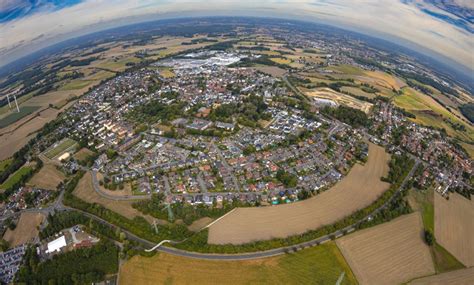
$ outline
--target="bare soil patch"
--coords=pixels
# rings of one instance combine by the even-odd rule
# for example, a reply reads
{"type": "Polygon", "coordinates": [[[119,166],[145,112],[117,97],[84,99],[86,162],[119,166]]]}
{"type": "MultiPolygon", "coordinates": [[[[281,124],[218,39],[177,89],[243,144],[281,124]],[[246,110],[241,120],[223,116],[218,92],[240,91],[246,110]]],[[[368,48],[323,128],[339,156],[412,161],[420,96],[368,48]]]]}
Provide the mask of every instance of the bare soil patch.
{"type": "Polygon", "coordinates": [[[19,221],[15,229],[12,231],[8,229],[4,235],[4,239],[9,243],[11,247],[14,247],[26,243],[33,241],[37,236],[39,232],[37,228],[44,220],[44,215],[39,213],[30,213],[26,212],[21,214],[19,221]]]}
{"type": "Polygon", "coordinates": [[[337,240],[337,244],[349,265],[352,269],[360,284],[398,284],[406,282],[417,277],[429,275],[435,273],[429,248],[425,243],[423,239],[423,227],[421,217],[418,212],[397,218],[390,222],[367,229],[359,231],[337,240]]]}
{"type": "Polygon", "coordinates": [[[145,218],[148,222],[152,223],[154,219],[152,216],[144,215],[137,210],[132,207],[133,201],[117,201],[108,199],[103,197],[96,193],[93,187],[91,174],[88,171],[84,176],[79,182],[76,188],[73,193],[77,197],[89,203],[96,203],[101,205],[108,209],[113,211],[127,218],[132,219],[137,216],[141,216],[145,218]]]}
{"type": "Polygon", "coordinates": [[[44,164],[40,171],[33,176],[27,184],[40,188],[50,190],[56,190],[57,186],[61,182],[65,179],[65,175],[57,169],[55,165],[48,164],[44,164]]]}
{"type": "Polygon", "coordinates": [[[356,164],[351,170],[348,175],[330,189],[312,198],[296,203],[274,206],[255,208],[238,208],[211,226],[209,232],[208,242],[212,244],[242,244],[260,240],[266,240],[274,238],[282,238],[303,233],[309,230],[313,230],[340,220],[356,211],[369,205],[379,197],[390,185],[379,179],[388,173],[388,162],[390,157],[382,147],[370,143],[368,160],[364,165],[356,164]]]}
{"type": "Polygon", "coordinates": [[[451,193],[448,200],[435,193],[434,206],[435,204],[435,224],[434,231],[437,242],[452,254],[462,263],[468,267],[474,266],[474,201],[466,199],[466,198],[456,193],[451,193]]]}

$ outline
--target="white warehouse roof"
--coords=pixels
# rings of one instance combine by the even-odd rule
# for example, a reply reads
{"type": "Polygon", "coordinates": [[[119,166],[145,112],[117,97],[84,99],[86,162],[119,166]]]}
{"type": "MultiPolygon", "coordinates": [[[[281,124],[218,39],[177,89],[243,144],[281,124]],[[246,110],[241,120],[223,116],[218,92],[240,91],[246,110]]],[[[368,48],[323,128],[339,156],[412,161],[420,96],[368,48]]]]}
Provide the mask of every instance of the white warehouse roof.
{"type": "Polygon", "coordinates": [[[62,248],[67,245],[66,240],[64,235],[60,237],[59,238],[52,241],[47,244],[47,248],[46,253],[52,253],[56,251],[58,251],[62,248]]]}

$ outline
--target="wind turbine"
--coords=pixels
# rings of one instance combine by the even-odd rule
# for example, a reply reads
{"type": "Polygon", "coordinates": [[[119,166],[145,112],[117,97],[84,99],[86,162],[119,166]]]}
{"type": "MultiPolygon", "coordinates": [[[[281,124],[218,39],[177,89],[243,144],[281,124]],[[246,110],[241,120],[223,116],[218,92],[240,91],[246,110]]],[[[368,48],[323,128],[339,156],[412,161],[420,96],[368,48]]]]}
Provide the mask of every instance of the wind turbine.
{"type": "MultiPolygon", "coordinates": [[[[13,96],[17,112],[19,113],[20,112],[19,107],[17,101],[16,95],[14,94],[11,96],[13,96]]],[[[10,110],[12,108],[12,104],[10,98],[11,95],[10,94],[7,94],[7,99],[9,107],[10,110]]]]}

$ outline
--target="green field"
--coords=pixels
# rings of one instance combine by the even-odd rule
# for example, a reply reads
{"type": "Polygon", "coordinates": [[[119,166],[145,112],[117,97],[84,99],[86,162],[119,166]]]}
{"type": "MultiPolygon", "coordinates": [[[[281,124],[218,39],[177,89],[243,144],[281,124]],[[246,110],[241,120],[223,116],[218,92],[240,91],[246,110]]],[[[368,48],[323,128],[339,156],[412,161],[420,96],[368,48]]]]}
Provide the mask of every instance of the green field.
{"type": "Polygon", "coordinates": [[[6,189],[12,186],[21,180],[22,177],[29,174],[33,171],[33,168],[28,166],[23,166],[9,177],[4,183],[0,185],[0,189],[6,189]]]}
{"type": "MultiPolygon", "coordinates": [[[[412,189],[410,193],[411,198],[413,198],[417,205],[416,208],[420,211],[422,215],[423,223],[425,229],[434,232],[434,207],[433,200],[434,190],[430,189],[425,191],[420,191],[412,189]]],[[[435,267],[437,273],[441,273],[458,269],[464,268],[464,265],[458,261],[455,257],[440,245],[436,241],[430,249],[433,260],[435,267]]]]}
{"type": "Polygon", "coordinates": [[[120,278],[120,284],[335,284],[343,272],[345,272],[341,284],[357,284],[355,277],[334,242],[329,242],[322,245],[310,248],[294,253],[261,259],[244,261],[222,261],[202,260],[175,256],[163,253],[159,253],[152,257],[135,256],[121,267],[120,278]]]}
{"type": "Polygon", "coordinates": [[[5,168],[9,166],[12,160],[11,158],[9,159],[5,159],[7,160],[0,161],[0,173],[5,170],[5,168]]]}
{"type": "Polygon", "coordinates": [[[3,128],[27,116],[35,111],[41,107],[37,106],[26,106],[20,108],[20,113],[16,112],[16,109],[6,116],[4,118],[0,119],[0,128],[3,128]]]}
{"type": "Polygon", "coordinates": [[[61,154],[68,149],[78,144],[73,140],[68,138],[66,138],[60,142],[54,147],[47,150],[44,154],[47,158],[52,159],[61,154]]]}
{"type": "Polygon", "coordinates": [[[435,243],[432,248],[432,254],[436,271],[437,273],[441,273],[455,270],[465,268],[465,266],[460,262],[450,253],[444,248],[436,242],[435,243]]]}
{"type": "Polygon", "coordinates": [[[59,88],[58,90],[74,90],[81,89],[88,86],[89,85],[93,83],[90,81],[78,79],[77,79],[69,82],[68,82],[59,88]]]}
{"type": "Polygon", "coordinates": [[[394,97],[394,104],[399,107],[415,115],[416,117],[413,121],[420,124],[438,128],[444,128],[450,136],[457,137],[466,141],[474,142],[474,128],[468,124],[462,121],[437,102],[434,99],[411,88],[405,87],[403,89],[403,95],[401,95],[394,97]],[[448,123],[444,120],[448,120],[454,123],[458,123],[465,126],[466,130],[465,132],[456,130],[448,123]]]}

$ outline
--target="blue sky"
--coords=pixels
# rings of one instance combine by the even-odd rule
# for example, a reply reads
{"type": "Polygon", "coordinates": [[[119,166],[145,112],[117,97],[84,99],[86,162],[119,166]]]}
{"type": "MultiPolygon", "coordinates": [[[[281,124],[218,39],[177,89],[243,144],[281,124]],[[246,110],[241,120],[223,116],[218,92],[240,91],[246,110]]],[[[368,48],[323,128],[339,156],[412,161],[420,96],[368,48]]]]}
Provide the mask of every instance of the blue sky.
{"type": "Polygon", "coordinates": [[[418,0],[276,0],[174,0],[46,0],[0,0],[0,66],[40,49],[63,40],[108,28],[145,21],[184,16],[265,16],[312,21],[331,25],[395,41],[410,47],[420,47],[445,56],[474,71],[474,59],[472,53],[474,49],[474,0],[450,0],[440,1],[418,0]]]}
{"type": "Polygon", "coordinates": [[[52,12],[60,10],[67,7],[73,6],[81,2],[81,0],[19,0],[3,0],[6,2],[0,5],[0,23],[2,23],[20,19],[31,15],[35,13],[42,12],[52,12]]]}

